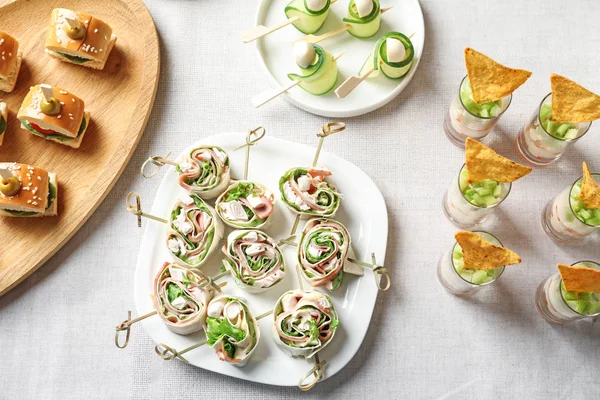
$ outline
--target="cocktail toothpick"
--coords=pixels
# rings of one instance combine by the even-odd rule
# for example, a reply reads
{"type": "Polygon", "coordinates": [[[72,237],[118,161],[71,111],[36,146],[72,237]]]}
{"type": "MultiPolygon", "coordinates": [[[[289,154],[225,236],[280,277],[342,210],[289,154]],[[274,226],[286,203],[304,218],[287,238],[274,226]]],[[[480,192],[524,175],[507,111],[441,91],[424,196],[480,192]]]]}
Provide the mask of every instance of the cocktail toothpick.
{"type": "MultiPolygon", "coordinates": [[[[159,313],[155,310],[134,319],[131,319],[131,310],[128,310],[128,318],[120,324],[116,326],[115,339],[115,345],[119,348],[124,349],[128,345],[130,338],[130,330],[132,325],[145,319],[157,314],[159,313]],[[125,339],[123,343],[120,343],[120,334],[125,330],[125,339]]],[[[208,277],[198,269],[189,269],[195,271],[193,272],[197,274],[204,278],[204,282],[197,286],[201,289],[210,285],[215,290],[219,293],[223,293],[222,292],[221,288],[227,284],[226,282],[219,285],[214,284],[214,279],[208,277]]]]}
{"type": "Polygon", "coordinates": [[[266,130],[261,126],[249,131],[246,137],[246,143],[234,149],[234,151],[246,147],[245,163],[244,174],[244,180],[248,179],[249,160],[250,152],[250,148],[266,135],[266,130]]]}
{"type": "Polygon", "coordinates": [[[137,216],[138,227],[141,227],[141,218],[143,217],[151,219],[166,224],[169,222],[166,219],[149,214],[143,212],[141,206],[141,202],[140,197],[138,193],[133,191],[129,192],[126,199],[127,211],[137,216]],[[135,199],[135,203],[131,204],[130,200],[133,196],[135,199]]]}
{"type": "MultiPolygon", "coordinates": [[[[249,43],[259,38],[263,37],[284,27],[294,23],[301,18],[298,16],[294,16],[277,25],[271,27],[267,27],[263,25],[259,25],[246,31],[241,34],[241,38],[244,43],[249,43]]],[[[337,0],[331,0],[330,5],[335,3],[337,0]]]]}
{"type": "MultiPolygon", "coordinates": [[[[293,43],[304,41],[308,43],[315,44],[334,36],[341,34],[343,32],[348,31],[352,26],[347,23],[331,31],[324,34],[318,35],[311,34],[307,35],[302,38],[295,41],[293,43]]],[[[388,7],[380,9],[380,13],[383,14],[391,9],[393,7],[388,7]]]]}
{"type": "Polygon", "coordinates": [[[12,172],[9,169],[5,168],[0,168],[0,178],[1,176],[4,180],[8,180],[12,178],[13,176],[12,172]]]}
{"type": "MultiPolygon", "coordinates": [[[[295,80],[287,86],[282,89],[278,89],[274,91],[272,90],[268,90],[257,95],[253,97],[252,102],[255,108],[259,108],[296,86],[302,81],[299,80],[295,80]]],[[[345,53],[344,51],[333,57],[335,62],[345,54],[345,53]]]]}
{"type": "MultiPolygon", "coordinates": [[[[344,98],[347,96],[355,89],[375,71],[375,67],[373,66],[366,72],[361,76],[351,76],[346,79],[335,91],[336,96],[339,98],[344,98]]],[[[410,40],[415,33],[412,33],[409,37],[410,40]]],[[[379,67],[381,64],[379,62],[379,67]]]]}
{"type": "Polygon", "coordinates": [[[40,86],[42,93],[44,97],[47,102],[51,102],[54,97],[55,97],[54,90],[52,86],[47,84],[41,84],[40,86]]]}
{"type": "Polygon", "coordinates": [[[155,156],[150,156],[142,165],[140,171],[141,175],[145,178],[151,178],[155,176],[159,172],[160,168],[166,164],[171,165],[177,167],[178,163],[167,159],[171,153],[170,151],[165,157],[155,156]],[[146,172],[146,167],[150,164],[154,164],[157,168],[150,173],[146,172]]]}
{"type": "Polygon", "coordinates": [[[371,264],[351,258],[346,259],[354,264],[358,265],[363,267],[372,269],[374,276],[375,282],[379,290],[386,291],[390,288],[391,284],[391,280],[389,275],[388,270],[385,266],[378,265],[376,261],[375,254],[371,252],[371,258],[372,262],[371,264]],[[381,283],[385,281],[385,286],[381,283]]]}

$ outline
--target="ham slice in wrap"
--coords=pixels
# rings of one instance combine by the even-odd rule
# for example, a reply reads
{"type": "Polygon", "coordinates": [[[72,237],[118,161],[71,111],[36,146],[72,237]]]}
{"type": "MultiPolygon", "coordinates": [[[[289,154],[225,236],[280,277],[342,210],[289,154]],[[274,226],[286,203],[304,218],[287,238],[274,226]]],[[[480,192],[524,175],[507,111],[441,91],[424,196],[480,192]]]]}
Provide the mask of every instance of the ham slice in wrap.
{"type": "Polygon", "coordinates": [[[311,217],[317,216],[330,217],[334,216],[340,204],[341,196],[336,190],[336,188],[326,179],[333,174],[327,169],[314,167],[304,168],[291,168],[280,178],[279,185],[282,201],[294,212],[301,215],[311,217]]]}
{"type": "Polygon", "coordinates": [[[273,214],[275,199],[273,193],[264,185],[254,182],[242,180],[243,181],[237,181],[230,185],[225,192],[220,195],[216,201],[215,207],[220,218],[229,226],[236,229],[241,229],[248,228],[259,229],[269,227],[271,220],[269,217],[273,214]]]}
{"type": "Polygon", "coordinates": [[[179,174],[179,185],[188,191],[196,194],[203,199],[211,199],[216,197],[222,193],[229,186],[230,176],[230,172],[229,159],[227,153],[221,148],[217,146],[203,145],[189,150],[178,162],[176,169],[179,174]]]}

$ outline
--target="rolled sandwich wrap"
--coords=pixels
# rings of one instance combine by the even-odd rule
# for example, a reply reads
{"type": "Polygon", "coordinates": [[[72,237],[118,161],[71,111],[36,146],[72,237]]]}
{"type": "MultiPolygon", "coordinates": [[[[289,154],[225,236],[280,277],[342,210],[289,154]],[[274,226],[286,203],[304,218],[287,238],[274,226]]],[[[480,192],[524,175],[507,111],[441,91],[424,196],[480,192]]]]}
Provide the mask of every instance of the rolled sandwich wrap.
{"type": "Polygon", "coordinates": [[[207,344],[214,349],[220,360],[227,362],[240,367],[245,365],[253,353],[256,348],[260,338],[260,332],[258,323],[245,303],[237,298],[223,294],[214,298],[209,304],[206,330],[207,344]]]}
{"type": "Polygon", "coordinates": [[[211,199],[216,197],[222,193],[228,186],[230,181],[230,172],[229,159],[227,153],[220,147],[209,145],[203,145],[189,150],[183,158],[179,160],[176,169],[179,174],[179,182],[180,186],[189,191],[196,194],[203,199],[211,199]]]}
{"type": "Polygon", "coordinates": [[[189,269],[166,261],[155,279],[153,300],[156,311],[169,330],[180,335],[186,335],[203,329],[205,325],[208,305],[213,296],[212,286],[198,287],[207,281],[193,269],[189,269]]]}
{"type": "Polygon", "coordinates": [[[330,343],[339,324],[338,317],[330,297],[317,291],[292,290],[283,294],[276,303],[273,314],[274,314],[273,336],[276,343],[284,351],[292,356],[299,356],[307,358],[312,357],[330,343]]]}
{"type": "Polygon", "coordinates": [[[174,256],[186,264],[195,267],[202,265],[210,254],[218,245],[223,236],[223,226],[214,209],[206,204],[202,199],[195,194],[191,194],[176,202],[172,210],[168,225],[166,242],[169,250],[174,256]]]}
{"type": "Polygon", "coordinates": [[[226,257],[224,264],[225,268],[230,271],[238,286],[251,293],[258,293],[267,290],[275,285],[285,277],[285,263],[283,253],[272,238],[262,231],[254,230],[235,230],[229,234],[226,244],[223,249],[226,257]]]}
{"type": "Polygon", "coordinates": [[[274,205],[275,199],[273,193],[265,186],[258,183],[247,181],[237,181],[229,186],[226,191],[219,196],[215,206],[218,214],[227,225],[236,228],[253,228],[257,229],[266,228],[270,223],[270,217],[274,209],[274,205]]]}
{"type": "Polygon", "coordinates": [[[112,32],[112,28],[105,22],[89,14],[62,8],[57,8],[52,11],[47,35],[45,43],[45,52],[50,56],[61,61],[100,70],[104,68],[109,55],[115,44],[117,38],[112,32]],[[68,34],[71,27],[66,18],[77,21],[84,31],[81,38],[72,38],[68,34]]]}
{"type": "Polygon", "coordinates": [[[320,168],[314,167],[304,168],[300,167],[290,169],[280,178],[279,185],[282,200],[291,210],[298,214],[306,216],[317,216],[330,217],[334,216],[340,204],[341,196],[333,185],[327,181],[327,177],[333,174],[326,168],[320,168]]]}
{"type": "Polygon", "coordinates": [[[297,252],[298,261],[303,275],[313,287],[324,287],[331,291],[338,289],[342,283],[344,263],[351,249],[351,238],[346,228],[340,223],[334,220],[325,218],[315,218],[307,221],[301,236],[297,252]]]}
{"type": "Polygon", "coordinates": [[[47,115],[41,111],[41,103],[44,98],[40,85],[31,87],[18,112],[17,117],[20,120],[22,128],[37,136],[74,148],[79,148],[89,124],[90,116],[89,112],[85,111],[85,103],[82,99],[67,91],[58,87],[53,87],[55,97],[61,104],[59,113],[55,115],[47,115]]]}

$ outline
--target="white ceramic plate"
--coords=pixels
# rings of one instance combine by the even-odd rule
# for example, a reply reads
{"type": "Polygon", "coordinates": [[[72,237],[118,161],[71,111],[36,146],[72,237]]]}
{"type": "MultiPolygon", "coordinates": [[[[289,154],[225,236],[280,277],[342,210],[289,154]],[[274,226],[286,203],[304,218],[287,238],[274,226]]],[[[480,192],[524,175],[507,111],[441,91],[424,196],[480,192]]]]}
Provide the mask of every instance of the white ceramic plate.
{"type": "MultiPolygon", "coordinates": [[[[394,6],[382,16],[380,31],[373,37],[368,39],[358,39],[345,32],[339,35],[319,43],[334,55],[347,51],[338,61],[339,76],[337,86],[351,75],[356,75],[372,51],[377,39],[389,31],[398,31],[408,36],[414,32],[412,39],[415,55],[412,68],[406,76],[397,80],[385,78],[381,73],[379,77],[368,79],[344,99],[338,99],[333,91],[323,96],[314,96],[297,87],[280,96],[301,109],[317,115],[340,118],[357,116],[376,110],[394,99],[409,83],[417,69],[423,50],[425,35],[423,15],[418,0],[379,0],[382,8],[394,6]]],[[[258,56],[268,75],[271,85],[275,87],[283,87],[291,84],[287,74],[299,71],[292,53],[292,42],[305,35],[290,25],[256,41],[258,56]]],[[[290,0],[262,0],[257,13],[256,25],[273,26],[286,20],[284,9],[290,0]]],[[[323,26],[316,34],[326,33],[343,25],[342,18],[346,17],[349,0],[339,0],[331,6],[329,14],[323,26]]],[[[263,107],[274,106],[270,104],[263,107]]]]}
{"type": "MultiPolygon", "coordinates": [[[[357,258],[368,261],[370,252],[375,252],[378,263],[382,264],[385,258],[388,226],[387,213],[383,197],[371,179],[355,165],[323,150],[318,165],[328,166],[333,172],[334,182],[343,195],[341,206],[336,216],[348,228],[357,258]]],[[[345,275],[342,287],[331,295],[341,322],[334,339],[320,354],[322,360],[326,359],[325,378],[332,376],[344,367],[359,349],[368,328],[378,292],[370,269],[361,277],[345,275]]],[[[185,355],[191,364],[223,374],[262,383],[284,386],[296,386],[300,378],[312,368],[313,362],[288,356],[275,345],[272,336],[272,316],[259,320],[261,336],[257,349],[246,366],[240,368],[221,362],[210,347],[203,346],[185,355]]],[[[287,237],[295,217],[279,200],[278,181],[281,174],[291,167],[310,165],[315,150],[307,146],[266,136],[251,149],[249,178],[259,181],[273,190],[277,198],[273,223],[266,232],[276,240],[287,237]]],[[[153,310],[151,295],[155,276],[165,261],[176,261],[165,247],[165,225],[151,220],[145,220],[146,227],[137,263],[134,288],[138,316],[153,310]]],[[[283,246],[286,262],[286,278],[269,291],[258,294],[249,294],[238,288],[230,277],[224,291],[245,298],[255,317],[272,309],[277,299],[287,290],[298,288],[294,248],[283,246]]],[[[182,336],[170,332],[157,316],[143,320],[143,325],[156,343],[165,343],[176,349],[183,349],[206,338],[203,332],[182,336]]],[[[177,185],[176,172],[172,166],[167,172],[159,188],[151,213],[167,219],[175,200],[186,192],[177,185]]],[[[219,145],[229,153],[233,178],[240,179],[243,172],[244,150],[231,151],[245,141],[245,133],[226,133],[203,139],[200,143],[219,145]]],[[[203,269],[211,276],[216,275],[221,264],[221,253],[213,254],[203,269]]],[[[152,349],[148,349],[149,354],[157,357],[152,349]]],[[[298,232],[305,224],[301,221],[298,232]]],[[[309,285],[304,281],[304,287],[308,289],[309,285]]]]}

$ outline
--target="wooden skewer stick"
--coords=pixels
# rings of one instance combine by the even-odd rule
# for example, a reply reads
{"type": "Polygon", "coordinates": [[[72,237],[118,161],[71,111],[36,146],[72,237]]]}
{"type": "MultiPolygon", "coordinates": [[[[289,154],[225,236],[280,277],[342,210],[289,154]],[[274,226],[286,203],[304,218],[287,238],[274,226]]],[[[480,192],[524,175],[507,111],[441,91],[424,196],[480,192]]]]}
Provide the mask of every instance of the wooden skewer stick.
{"type": "Polygon", "coordinates": [[[147,159],[142,165],[140,171],[141,175],[145,178],[151,178],[157,174],[162,166],[168,164],[176,167],[178,164],[168,159],[171,153],[170,151],[165,157],[156,156],[152,156],[147,159]],[[158,167],[150,173],[145,173],[146,167],[150,164],[152,164],[158,167]]]}
{"type": "MultiPolygon", "coordinates": [[[[304,37],[293,42],[294,43],[301,41],[305,41],[308,43],[315,44],[334,36],[338,35],[343,32],[348,31],[352,26],[347,23],[332,31],[328,32],[324,34],[318,35],[309,34],[304,37]]],[[[380,10],[380,13],[383,14],[388,11],[394,7],[388,7],[380,10]]]]}
{"type": "MultiPolygon", "coordinates": [[[[339,98],[345,98],[361,84],[365,80],[375,71],[375,67],[371,67],[366,73],[361,76],[351,76],[346,79],[335,91],[336,96],[339,98]]],[[[412,33],[409,37],[410,40],[415,33],[412,33]]]]}
{"type": "Polygon", "coordinates": [[[250,152],[250,148],[266,135],[266,131],[264,127],[261,126],[249,131],[246,137],[246,142],[245,144],[234,149],[234,151],[246,147],[245,163],[244,176],[244,180],[248,179],[249,162],[250,152]]]}
{"type": "MultiPolygon", "coordinates": [[[[259,108],[276,98],[282,94],[288,91],[299,84],[301,81],[298,80],[294,81],[286,87],[274,93],[270,90],[262,93],[254,97],[252,101],[255,108],[259,108]]],[[[344,51],[333,57],[334,61],[336,61],[346,53],[344,51]]]]}
{"type": "MultiPolygon", "coordinates": [[[[263,37],[284,27],[294,23],[300,19],[299,15],[294,17],[290,18],[283,22],[275,26],[271,27],[267,27],[263,25],[259,25],[246,31],[241,34],[241,38],[244,43],[249,43],[259,38],[263,37]]],[[[335,0],[330,1],[330,5],[334,4],[337,1],[335,0]]]]}
{"type": "Polygon", "coordinates": [[[169,222],[166,219],[149,214],[143,212],[141,208],[141,202],[140,197],[138,193],[133,191],[128,193],[126,200],[127,207],[127,211],[137,216],[138,223],[138,227],[141,227],[141,218],[144,217],[166,224],[169,222]],[[135,197],[135,204],[131,204],[130,200],[132,196],[135,197]]]}
{"type": "Polygon", "coordinates": [[[271,27],[267,27],[263,25],[259,25],[249,30],[242,33],[241,38],[244,43],[249,43],[257,39],[265,36],[269,34],[293,23],[300,19],[299,15],[294,17],[290,18],[278,25],[271,27]]]}
{"type": "Polygon", "coordinates": [[[9,169],[5,168],[0,168],[0,175],[4,180],[8,180],[12,178],[13,176],[13,175],[9,169]]]}

